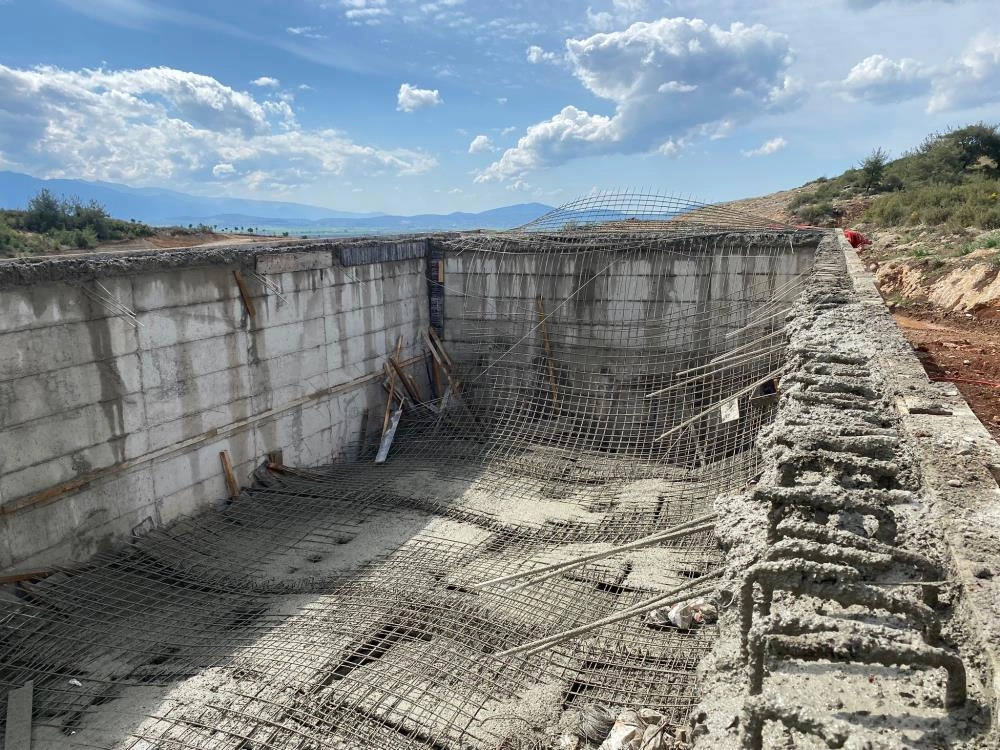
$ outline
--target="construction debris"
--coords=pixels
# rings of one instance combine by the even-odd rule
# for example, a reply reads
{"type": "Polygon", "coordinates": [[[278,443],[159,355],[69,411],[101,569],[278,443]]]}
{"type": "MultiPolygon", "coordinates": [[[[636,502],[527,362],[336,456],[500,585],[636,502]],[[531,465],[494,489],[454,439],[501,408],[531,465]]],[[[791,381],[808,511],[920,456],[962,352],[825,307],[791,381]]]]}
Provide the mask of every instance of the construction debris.
{"type": "Polygon", "coordinates": [[[696,599],[677,603],[669,608],[660,608],[647,613],[645,620],[648,624],[658,626],[670,625],[683,629],[713,623],[718,619],[717,605],[702,596],[696,599]]]}

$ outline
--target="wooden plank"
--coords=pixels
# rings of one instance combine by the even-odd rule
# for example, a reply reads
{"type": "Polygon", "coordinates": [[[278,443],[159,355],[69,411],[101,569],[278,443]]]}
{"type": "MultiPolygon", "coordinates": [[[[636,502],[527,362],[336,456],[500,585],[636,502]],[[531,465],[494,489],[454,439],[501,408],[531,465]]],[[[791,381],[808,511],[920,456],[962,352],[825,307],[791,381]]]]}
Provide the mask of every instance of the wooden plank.
{"type": "Polygon", "coordinates": [[[256,317],[256,309],[251,296],[242,275],[239,270],[234,270],[233,272],[240,294],[244,306],[248,315],[251,319],[256,317]]]}
{"type": "MultiPolygon", "coordinates": [[[[419,385],[412,374],[404,372],[404,376],[408,385],[408,392],[411,388],[419,397],[420,393],[419,385]]],[[[422,397],[418,403],[423,403],[422,397]]]]}
{"type": "Polygon", "coordinates": [[[0,585],[4,585],[45,578],[55,573],[55,570],[30,570],[3,575],[0,575],[0,585]]]}
{"type": "Polygon", "coordinates": [[[392,444],[400,419],[402,412],[401,406],[393,412],[389,427],[382,439],[375,461],[376,464],[381,464],[385,462],[392,444]]]}
{"type": "Polygon", "coordinates": [[[329,268],[333,266],[333,256],[331,251],[312,251],[308,252],[293,252],[277,254],[265,254],[256,256],[256,272],[262,274],[272,274],[329,268]]]}
{"type": "Polygon", "coordinates": [[[450,370],[445,363],[441,352],[435,347],[429,334],[433,334],[433,329],[426,329],[424,334],[430,348],[432,356],[438,363],[444,373],[449,385],[449,390],[442,397],[443,405],[448,392],[459,402],[478,423],[478,420],[461,398],[461,384],[457,377],[453,378],[450,370]]]}
{"type": "Polygon", "coordinates": [[[450,370],[454,370],[455,366],[443,343],[432,327],[428,331],[430,337],[436,347],[437,347],[446,366],[450,370]]]}
{"type": "Polygon", "coordinates": [[[220,457],[224,473],[225,480],[229,493],[230,499],[236,499],[240,493],[240,488],[236,478],[228,451],[224,450],[220,452],[220,457]]]}
{"type": "Polygon", "coordinates": [[[381,435],[381,439],[384,439],[389,427],[395,396],[395,379],[393,371],[389,368],[387,364],[382,365],[386,371],[387,376],[389,380],[389,390],[387,402],[383,420],[381,435]]]}
{"type": "MultiPolygon", "coordinates": [[[[423,334],[428,345],[429,350],[434,361],[440,368],[449,382],[450,389],[453,385],[448,368],[442,355],[435,345],[431,336],[433,329],[428,328],[423,334]]],[[[441,395],[443,399],[444,394],[441,395]]]]}
{"type": "Polygon", "coordinates": [[[539,327],[542,333],[544,350],[545,350],[551,392],[554,406],[558,406],[558,395],[552,351],[548,334],[547,319],[545,312],[544,301],[542,296],[538,295],[536,299],[536,303],[539,319],[539,327]]]}
{"type": "Polygon", "coordinates": [[[415,383],[405,372],[397,360],[393,357],[389,361],[392,367],[396,372],[406,391],[411,400],[415,404],[422,403],[423,400],[415,383]]]}
{"type": "Polygon", "coordinates": [[[5,741],[4,746],[6,750],[30,750],[32,735],[33,681],[28,681],[20,688],[10,690],[7,695],[7,703],[5,741]]]}

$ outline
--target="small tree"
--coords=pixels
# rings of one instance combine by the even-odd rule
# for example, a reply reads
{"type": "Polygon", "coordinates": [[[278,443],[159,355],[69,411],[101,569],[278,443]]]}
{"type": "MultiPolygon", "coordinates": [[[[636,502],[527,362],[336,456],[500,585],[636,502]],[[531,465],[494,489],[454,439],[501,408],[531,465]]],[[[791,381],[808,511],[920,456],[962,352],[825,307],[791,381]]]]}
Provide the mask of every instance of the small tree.
{"type": "Polygon", "coordinates": [[[66,216],[62,203],[47,189],[43,189],[35,196],[29,200],[26,212],[23,219],[25,228],[29,230],[42,233],[58,228],[63,228],[64,221],[66,216]]]}
{"type": "Polygon", "coordinates": [[[861,174],[861,185],[867,194],[878,189],[881,185],[888,162],[888,154],[883,148],[876,148],[859,166],[861,174]]]}

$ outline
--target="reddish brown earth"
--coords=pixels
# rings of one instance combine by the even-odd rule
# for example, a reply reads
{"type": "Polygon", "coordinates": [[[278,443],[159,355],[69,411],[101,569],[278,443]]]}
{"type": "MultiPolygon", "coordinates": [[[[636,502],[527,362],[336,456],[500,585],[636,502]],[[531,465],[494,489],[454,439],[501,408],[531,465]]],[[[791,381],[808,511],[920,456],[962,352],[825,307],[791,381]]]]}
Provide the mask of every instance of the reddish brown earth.
{"type": "Polygon", "coordinates": [[[893,317],[915,350],[930,378],[954,382],[974,412],[995,438],[1000,442],[1000,321],[962,313],[946,312],[929,305],[919,306],[913,305],[902,311],[893,312],[893,317]],[[978,384],[962,381],[983,381],[978,384]]]}

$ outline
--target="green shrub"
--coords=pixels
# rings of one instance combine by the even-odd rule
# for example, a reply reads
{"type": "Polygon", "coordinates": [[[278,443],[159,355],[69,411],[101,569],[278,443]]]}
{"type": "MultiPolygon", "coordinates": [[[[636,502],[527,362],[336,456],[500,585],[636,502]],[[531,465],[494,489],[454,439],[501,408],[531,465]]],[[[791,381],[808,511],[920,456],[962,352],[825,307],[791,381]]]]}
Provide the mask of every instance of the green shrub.
{"type": "Polygon", "coordinates": [[[874,200],[864,216],[875,225],[896,226],[905,223],[922,223],[930,226],[947,225],[954,230],[972,226],[988,229],[1000,226],[1000,180],[989,180],[977,178],[960,185],[935,183],[880,196],[874,200]]]}
{"type": "Polygon", "coordinates": [[[67,217],[64,204],[60,201],[47,189],[42,189],[37,195],[30,199],[23,217],[23,224],[25,229],[40,233],[48,232],[52,230],[65,228],[67,217]]]}
{"type": "Polygon", "coordinates": [[[888,152],[881,148],[876,148],[872,152],[861,164],[859,168],[861,180],[861,186],[866,193],[881,189],[883,179],[885,176],[885,170],[888,163],[888,152]]]}
{"type": "Polygon", "coordinates": [[[789,208],[793,211],[806,204],[815,202],[817,200],[817,196],[816,192],[804,192],[796,195],[789,203],[789,208]]]}
{"type": "Polygon", "coordinates": [[[43,189],[29,201],[26,211],[7,210],[0,213],[8,230],[34,233],[31,237],[15,232],[16,240],[12,240],[9,232],[0,244],[9,253],[11,247],[17,247],[16,252],[42,252],[65,247],[84,249],[93,247],[102,242],[152,236],[157,232],[150,226],[133,220],[128,222],[112,218],[103,206],[93,200],[85,204],[79,198],[58,199],[48,190],[43,189]]]}
{"type": "Polygon", "coordinates": [[[821,202],[817,203],[811,203],[800,206],[795,212],[797,217],[802,221],[808,224],[818,224],[829,220],[836,217],[839,213],[830,202],[821,202]]]}
{"type": "MultiPolygon", "coordinates": [[[[980,219],[979,226],[984,229],[1000,229],[1000,205],[989,209],[984,212],[980,219]]],[[[997,247],[997,243],[996,244],[988,245],[988,247],[997,247]]],[[[997,242],[996,238],[994,238],[993,242],[997,242]]]]}

